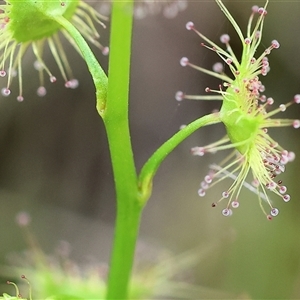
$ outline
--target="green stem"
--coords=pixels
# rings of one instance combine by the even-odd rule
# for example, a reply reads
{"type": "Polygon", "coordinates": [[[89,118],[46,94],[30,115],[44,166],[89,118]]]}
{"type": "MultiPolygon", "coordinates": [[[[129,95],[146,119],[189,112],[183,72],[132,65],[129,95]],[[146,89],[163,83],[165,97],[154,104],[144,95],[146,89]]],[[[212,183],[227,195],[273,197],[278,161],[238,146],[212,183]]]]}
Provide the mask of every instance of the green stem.
{"type": "Polygon", "coordinates": [[[189,136],[198,129],[204,126],[214,124],[220,122],[220,117],[218,113],[208,115],[204,116],[194,121],[179,131],[175,134],[154,152],[154,153],[148,160],[143,167],[140,173],[138,183],[141,196],[141,205],[145,205],[151,194],[152,190],[152,182],[158,168],[167,155],[171,153],[179,144],[189,136]]]}
{"type": "Polygon", "coordinates": [[[109,69],[108,97],[105,110],[103,114],[103,118],[106,128],[110,150],[114,176],[117,201],[117,209],[115,233],[108,280],[107,293],[107,299],[128,299],[128,289],[133,262],[136,242],[138,234],[142,208],[140,204],[137,183],[137,176],[134,163],[129,127],[128,114],[128,104],[130,63],[133,1],[119,1],[115,0],[113,4],[111,22],[109,69]]]}
{"type": "Polygon", "coordinates": [[[106,75],[90,48],[85,40],[79,32],[73,25],[73,24],[63,17],[61,16],[55,16],[54,18],[70,35],[74,40],[79,48],[84,59],[87,64],[90,73],[94,82],[96,89],[97,108],[100,115],[101,115],[105,107],[106,100],[107,96],[107,92],[108,80],[106,75]]]}
{"type": "Polygon", "coordinates": [[[128,296],[128,290],[140,220],[141,212],[142,208],[140,204],[137,182],[137,176],[134,163],[129,129],[128,114],[128,98],[129,82],[133,4],[131,0],[126,1],[114,1],[112,13],[109,65],[109,81],[107,87],[107,77],[85,41],[73,25],[68,21],[62,17],[55,18],[68,32],[76,42],[87,64],[95,84],[97,101],[97,110],[102,117],[106,128],[111,157],[115,183],[117,203],[117,209],[115,233],[107,289],[107,299],[126,299],[128,296]]]}

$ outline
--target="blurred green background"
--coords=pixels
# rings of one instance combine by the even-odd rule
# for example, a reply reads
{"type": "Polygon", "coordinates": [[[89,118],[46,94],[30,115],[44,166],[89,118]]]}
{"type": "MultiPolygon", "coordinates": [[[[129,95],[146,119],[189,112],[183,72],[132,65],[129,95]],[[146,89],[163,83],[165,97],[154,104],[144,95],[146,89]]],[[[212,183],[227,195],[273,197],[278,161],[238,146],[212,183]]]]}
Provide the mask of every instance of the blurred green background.
{"type": "MultiPolygon", "coordinates": [[[[1,264],[5,264],[8,253],[21,251],[27,247],[21,231],[15,223],[15,216],[20,211],[27,211],[32,218],[31,228],[46,253],[53,253],[60,240],[67,240],[72,246],[72,259],[82,263],[92,258],[99,261],[108,262],[112,238],[115,207],[113,180],[104,126],[95,109],[94,89],[92,81],[84,63],[66,41],[65,46],[74,72],[80,83],[76,90],[65,89],[62,80],[50,54],[46,52],[46,60],[59,80],[54,84],[47,84],[47,95],[41,99],[35,94],[39,83],[37,74],[33,67],[33,56],[30,50],[23,61],[24,85],[24,103],[19,103],[15,100],[18,88],[17,80],[14,81],[12,95],[6,98],[0,95],[0,218],[1,264]]],[[[209,164],[220,162],[226,153],[220,153],[202,158],[190,156],[190,147],[205,145],[220,138],[225,132],[221,124],[199,130],[178,147],[165,161],[156,176],[153,195],[144,211],[139,242],[145,245],[144,252],[154,249],[167,249],[176,255],[191,249],[199,252],[199,256],[189,268],[189,278],[195,285],[203,287],[202,292],[192,297],[202,299],[300,299],[300,227],[299,176],[300,138],[299,131],[289,128],[270,130],[272,136],[285,148],[296,153],[296,160],[288,166],[282,177],[293,200],[286,204],[274,197],[274,202],[281,212],[272,222],[268,222],[259,207],[257,196],[244,189],[240,198],[241,205],[231,218],[224,218],[221,214],[221,205],[215,209],[211,209],[211,202],[215,201],[230,182],[218,185],[204,198],[198,198],[197,191],[200,183],[207,172],[209,164]]],[[[231,26],[213,1],[194,1],[188,3],[188,7],[175,18],[168,19],[158,14],[135,20],[133,38],[130,116],[132,139],[138,170],[155,149],[178,130],[179,126],[187,123],[219,107],[220,103],[189,101],[178,103],[174,98],[176,91],[181,90],[189,94],[203,94],[206,86],[217,87],[220,82],[190,68],[182,68],[179,63],[180,57],[187,56],[193,63],[209,69],[219,59],[215,54],[200,46],[200,38],[184,28],[187,21],[193,21],[198,30],[218,43],[220,34],[229,33],[232,40],[231,47],[239,52],[241,47],[231,26]]],[[[282,44],[279,49],[272,52],[269,58],[271,71],[263,80],[267,96],[272,96],[278,105],[287,102],[300,92],[300,38],[298,34],[300,27],[300,1],[270,1],[264,28],[263,42],[259,51],[263,51],[274,38],[282,44]]],[[[224,1],[244,31],[253,4],[264,5],[264,1],[224,1]]],[[[300,118],[300,107],[294,106],[281,117],[300,118]]],[[[108,45],[109,28],[105,31],[100,28],[102,44],[108,45]]],[[[99,60],[107,70],[107,58],[94,48],[99,60]]],[[[6,281],[5,272],[0,272],[1,277],[6,281]]],[[[8,292],[5,286],[0,292],[8,292]]],[[[1,87],[6,84],[2,78],[1,87]]]]}

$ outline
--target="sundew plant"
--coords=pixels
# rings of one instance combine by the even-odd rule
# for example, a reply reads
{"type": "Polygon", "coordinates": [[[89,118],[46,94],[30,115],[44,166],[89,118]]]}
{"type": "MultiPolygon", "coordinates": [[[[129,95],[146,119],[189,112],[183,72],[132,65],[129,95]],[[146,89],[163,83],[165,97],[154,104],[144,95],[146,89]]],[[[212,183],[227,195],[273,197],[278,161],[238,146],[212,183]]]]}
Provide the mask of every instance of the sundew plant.
{"type": "Polygon", "coordinates": [[[230,38],[228,34],[223,34],[220,38],[221,43],[225,44],[225,51],[197,30],[192,22],[186,23],[187,30],[194,30],[207,44],[203,43],[201,45],[215,52],[220,58],[222,62],[216,63],[213,67],[213,72],[194,65],[185,57],[181,59],[181,64],[185,66],[189,65],[194,68],[222,80],[218,90],[213,90],[207,87],[204,92],[217,94],[217,96],[191,96],[178,92],[176,96],[179,101],[183,99],[214,100],[223,100],[222,106],[218,115],[221,122],[226,126],[227,136],[212,144],[202,147],[195,147],[191,149],[193,155],[202,156],[206,153],[213,153],[219,150],[234,149],[219,165],[212,165],[209,173],[204,179],[198,192],[201,197],[205,195],[207,190],[218,182],[228,177],[233,179],[233,183],[229,186],[228,190],[224,191],[218,201],[212,203],[213,208],[220,202],[227,199],[226,207],[222,211],[223,216],[231,216],[233,208],[239,207],[239,200],[242,187],[246,185],[257,194],[262,210],[269,220],[278,215],[279,211],[270,200],[267,191],[271,191],[286,202],[290,201],[290,196],[287,192],[287,188],[278,177],[285,169],[287,163],[294,160],[295,154],[286,150],[275,141],[268,133],[268,127],[277,127],[292,126],[296,128],[300,128],[300,120],[294,120],[271,118],[281,112],[294,103],[300,104],[300,94],[295,95],[294,99],[273,109],[274,99],[265,95],[265,87],[261,81],[260,77],[266,76],[270,69],[268,57],[273,49],[278,49],[280,45],[277,40],[273,40],[270,45],[261,54],[257,55],[258,49],[262,38],[264,18],[268,14],[266,9],[268,1],[264,7],[253,6],[245,36],[240,28],[221,1],[216,2],[232,24],[240,39],[243,49],[241,60],[238,59],[230,45],[230,38]],[[253,179],[252,186],[248,185],[245,180],[251,171],[253,179]],[[230,77],[224,73],[223,63],[229,67],[232,76],[230,77]],[[264,201],[269,205],[270,211],[266,212],[262,202],[264,201]]]}
{"type": "MultiPolygon", "coordinates": [[[[112,11],[110,19],[110,42],[109,47],[102,46],[99,32],[106,27],[108,20],[83,0],[50,1],[46,0],[8,0],[0,6],[1,11],[0,18],[0,75],[6,83],[1,95],[11,97],[15,94],[11,87],[13,79],[18,81],[19,89],[16,98],[19,102],[30,101],[30,96],[23,86],[23,78],[27,72],[22,66],[22,59],[27,50],[31,49],[36,59],[35,66],[39,74],[38,95],[45,96],[48,83],[62,80],[53,74],[43,58],[44,48],[48,47],[54,58],[67,88],[76,88],[78,83],[72,72],[72,68],[63,47],[62,36],[77,50],[86,63],[95,87],[96,109],[105,126],[111,157],[116,195],[116,218],[114,239],[105,290],[106,299],[128,299],[132,297],[130,293],[130,282],[142,212],[152,193],[153,178],[164,159],[182,142],[193,133],[202,127],[223,122],[227,134],[218,141],[206,146],[196,146],[191,149],[192,155],[201,156],[223,150],[231,150],[221,162],[213,164],[201,183],[195,190],[202,197],[208,197],[211,189],[218,183],[224,180],[228,183],[228,188],[221,193],[218,199],[213,200],[212,207],[221,207],[221,211],[224,216],[231,216],[234,209],[243,205],[243,190],[247,189],[253,192],[267,220],[271,220],[279,214],[278,201],[289,202],[291,198],[287,185],[279,176],[287,169],[286,165],[295,159],[295,154],[281,145],[269,134],[268,129],[272,127],[285,127],[300,128],[300,121],[296,119],[283,119],[279,114],[292,105],[300,103],[300,94],[296,94],[286,103],[277,105],[275,100],[266,94],[263,79],[270,70],[269,56],[281,46],[278,41],[273,39],[267,47],[262,47],[264,23],[267,16],[268,0],[263,7],[253,6],[246,29],[240,27],[221,0],[215,1],[235,30],[242,46],[242,53],[240,58],[231,46],[229,35],[223,34],[218,41],[213,41],[191,21],[186,24],[186,28],[198,35],[202,46],[208,51],[213,51],[219,60],[211,70],[196,65],[184,56],[180,61],[180,65],[191,67],[219,80],[219,86],[205,88],[206,95],[190,95],[180,91],[176,93],[176,100],[220,100],[220,110],[200,117],[182,128],[163,144],[152,154],[138,173],[136,169],[130,134],[128,115],[132,26],[135,8],[132,0],[112,1],[112,11]],[[90,48],[90,43],[109,58],[108,74],[105,73],[90,48]]],[[[64,299],[63,295],[49,295],[50,299],[64,299]]],[[[6,293],[2,299],[15,299],[6,293]]],[[[80,299],[85,295],[70,295],[80,299]]]]}

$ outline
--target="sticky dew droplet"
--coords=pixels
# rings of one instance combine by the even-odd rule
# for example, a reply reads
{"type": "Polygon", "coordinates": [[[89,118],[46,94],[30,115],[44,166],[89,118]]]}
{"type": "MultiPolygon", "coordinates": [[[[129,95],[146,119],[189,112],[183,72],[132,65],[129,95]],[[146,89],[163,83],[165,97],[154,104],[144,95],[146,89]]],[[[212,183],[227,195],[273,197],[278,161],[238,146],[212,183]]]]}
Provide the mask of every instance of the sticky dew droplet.
{"type": "Polygon", "coordinates": [[[232,210],[228,208],[226,208],[222,210],[222,215],[227,217],[232,215],[232,210]]]}
{"type": "Polygon", "coordinates": [[[7,97],[7,95],[8,97],[11,93],[10,89],[6,88],[2,88],[1,92],[3,96],[7,97]]]}
{"type": "Polygon", "coordinates": [[[40,86],[37,90],[37,95],[41,97],[45,96],[47,92],[45,87],[44,86],[40,86]]]}

